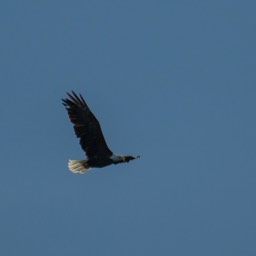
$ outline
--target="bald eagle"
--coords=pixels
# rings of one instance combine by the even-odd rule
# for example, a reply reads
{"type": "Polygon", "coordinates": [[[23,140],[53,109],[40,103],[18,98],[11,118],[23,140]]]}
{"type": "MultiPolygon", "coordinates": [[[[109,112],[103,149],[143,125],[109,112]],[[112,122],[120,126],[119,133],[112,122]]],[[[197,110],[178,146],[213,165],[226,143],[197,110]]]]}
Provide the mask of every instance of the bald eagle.
{"type": "Polygon", "coordinates": [[[138,158],[141,156],[127,156],[117,155],[112,152],[108,147],[104,138],[99,122],[89,108],[81,94],[77,95],[73,90],[72,93],[67,93],[68,98],[62,99],[63,103],[68,113],[70,120],[73,124],[74,130],[76,135],[80,140],[80,144],[86,155],[88,159],[80,160],[69,160],[68,165],[70,171],[74,173],[79,173],[83,174],[91,168],[96,167],[101,168],[113,164],[125,163],[138,158]]]}

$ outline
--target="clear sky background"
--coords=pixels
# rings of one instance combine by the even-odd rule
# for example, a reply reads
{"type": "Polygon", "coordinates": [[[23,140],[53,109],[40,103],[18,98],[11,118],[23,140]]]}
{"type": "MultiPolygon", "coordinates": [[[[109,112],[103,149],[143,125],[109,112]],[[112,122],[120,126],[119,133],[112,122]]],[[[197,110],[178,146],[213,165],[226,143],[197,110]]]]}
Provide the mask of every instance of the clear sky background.
{"type": "Polygon", "coordinates": [[[106,255],[117,256],[144,255],[247,256],[256,256],[256,133],[256,71],[256,2],[232,0],[203,1],[148,1],[144,0],[128,1],[81,1],[50,0],[38,1],[11,1],[3,0],[0,4],[0,22],[1,34],[0,47],[1,122],[0,223],[0,254],[7,256],[18,255],[35,256],[106,255]],[[66,92],[72,90],[82,93],[91,108],[100,121],[108,144],[115,153],[141,155],[140,159],[127,164],[95,169],[84,175],[73,174],[67,170],[67,159],[83,159],[84,155],[80,147],[61,101],[66,92]]]}

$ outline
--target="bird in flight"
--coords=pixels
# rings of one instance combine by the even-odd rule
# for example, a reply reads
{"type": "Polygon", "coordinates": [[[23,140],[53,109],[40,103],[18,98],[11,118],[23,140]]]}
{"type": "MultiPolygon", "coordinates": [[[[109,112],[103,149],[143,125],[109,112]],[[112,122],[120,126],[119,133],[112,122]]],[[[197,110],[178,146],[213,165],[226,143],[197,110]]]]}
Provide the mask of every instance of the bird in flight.
{"type": "Polygon", "coordinates": [[[73,90],[72,93],[67,93],[68,98],[62,99],[64,105],[68,113],[70,120],[73,124],[74,130],[76,135],[80,140],[80,144],[88,159],[80,160],[69,160],[68,165],[69,170],[74,173],[79,173],[83,174],[93,167],[101,168],[109,165],[114,164],[125,163],[136,159],[141,156],[129,156],[117,155],[112,152],[108,147],[104,138],[99,121],[97,119],[91,111],[85,101],[81,94],[77,95],[73,90]]]}

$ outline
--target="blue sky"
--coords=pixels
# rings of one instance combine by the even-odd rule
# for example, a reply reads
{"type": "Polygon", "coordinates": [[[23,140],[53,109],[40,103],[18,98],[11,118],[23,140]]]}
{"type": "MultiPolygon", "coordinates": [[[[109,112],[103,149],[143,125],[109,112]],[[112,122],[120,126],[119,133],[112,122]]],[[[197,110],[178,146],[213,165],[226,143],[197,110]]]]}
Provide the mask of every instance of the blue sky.
{"type": "Polygon", "coordinates": [[[256,201],[255,197],[256,167],[256,123],[255,118],[256,100],[256,60],[255,1],[218,0],[214,1],[101,1],[27,1],[14,1],[1,1],[0,7],[1,51],[0,69],[1,95],[1,120],[0,225],[0,255],[63,255],[112,255],[172,255],[221,256],[256,255],[256,201]],[[67,159],[82,159],[84,155],[74,134],[61,100],[70,89],[82,93],[87,102],[100,121],[109,146],[115,153],[141,155],[140,159],[130,163],[93,170],[85,175],[73,174],[67,170],[67,159]]]}

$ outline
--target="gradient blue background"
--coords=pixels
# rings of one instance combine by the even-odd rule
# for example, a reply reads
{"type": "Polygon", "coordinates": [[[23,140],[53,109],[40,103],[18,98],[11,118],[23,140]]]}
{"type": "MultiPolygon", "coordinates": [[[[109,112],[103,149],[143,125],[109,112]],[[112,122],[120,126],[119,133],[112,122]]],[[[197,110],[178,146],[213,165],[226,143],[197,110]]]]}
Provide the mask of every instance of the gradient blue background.
{"type": "Polygon", "coordinates": [[[27,1],[12,1],[2,0],[0,6],[1,51],[0,68],[1,100],[1,121],[0,224],[0,254],[5,256],[20,255],[32,256],[59,255],[112,255],[141,255],[250,256],[256,255],[256,157],[256,121],[255,117],[256,101],[256,30],[255,1],[222,0],[212,1],[148,1],[144,0],[128,1],[27,1]],[[109,146],[114,152],[124,154],[140,154],[142,158],[131,163],[93,170],[85,175],[73,174],[67,170],[67,160],[85,158],[60,100],[72,89],[83,94],[89,105],[100,121],[109,146]]]}

